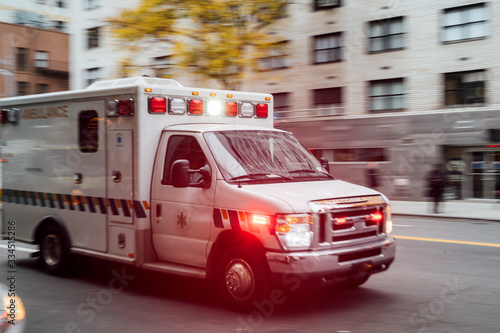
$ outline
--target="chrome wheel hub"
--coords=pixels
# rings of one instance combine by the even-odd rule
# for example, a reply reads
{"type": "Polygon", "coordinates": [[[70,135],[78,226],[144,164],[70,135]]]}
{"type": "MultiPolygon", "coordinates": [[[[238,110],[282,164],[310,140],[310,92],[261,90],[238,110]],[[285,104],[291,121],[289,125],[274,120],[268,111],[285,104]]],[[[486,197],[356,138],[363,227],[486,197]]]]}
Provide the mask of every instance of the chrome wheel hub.
{"type": "Polygon", "coordinates": [[[57,264],[61,260],[62,254],[62,250],[60,241],[58,237],[54,234],[50,234],[45,237],[43,241],[43,253],[42,253],[44,260],[48,265],[52,266],[57,264]]]}
{"type": "Polygon", "coordinates": [[[255,289],[255,281],[252,269],[248,263],[241,259],[235,259],[230,262],[227,267],[225,277],[226,286],[230,294],[236,299],[240,301],[244,301],[249,299],[252,295],[255,289]]]}

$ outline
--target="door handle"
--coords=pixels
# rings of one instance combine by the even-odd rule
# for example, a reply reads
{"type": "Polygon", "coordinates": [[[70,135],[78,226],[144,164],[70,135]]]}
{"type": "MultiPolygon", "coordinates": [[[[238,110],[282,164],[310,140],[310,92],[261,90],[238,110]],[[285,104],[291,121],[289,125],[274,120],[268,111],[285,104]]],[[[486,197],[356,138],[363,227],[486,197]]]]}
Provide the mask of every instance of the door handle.
{"type": "Polygon", "coordinates": [[[83,181],[83,175],[80,173],[75,173],[73,177],[73,180],[74,184],[81,184],[83,181]]]}
{"type": "Polygon", "coordinates": [[[162,216],[162,206],[161,204],[157,204],[156,207],[156,217],[159,218],[162,216]]]}
{"type": "Polygon", "coordinates": [[[112,173],[112,179],[114,183],[118,183],[121,182],[122,178],[122,176],[121,172],[117,170],[113,170],[112,173]]]}

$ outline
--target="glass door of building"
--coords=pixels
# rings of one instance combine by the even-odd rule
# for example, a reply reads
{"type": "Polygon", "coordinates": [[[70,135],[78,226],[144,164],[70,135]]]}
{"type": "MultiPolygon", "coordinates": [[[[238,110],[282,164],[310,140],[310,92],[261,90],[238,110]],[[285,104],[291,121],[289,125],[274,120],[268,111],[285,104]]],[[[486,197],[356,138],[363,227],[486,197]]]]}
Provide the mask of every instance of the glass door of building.
{"type": "Polygon", "coordinates": [[[500,151],[488,150],[484,150],[480,151],[466,151],[467,171],[466,175],[467,179],[467,187],[468,193],[467,197],[473,198],[484,199],[500,198],[500,151]]]}

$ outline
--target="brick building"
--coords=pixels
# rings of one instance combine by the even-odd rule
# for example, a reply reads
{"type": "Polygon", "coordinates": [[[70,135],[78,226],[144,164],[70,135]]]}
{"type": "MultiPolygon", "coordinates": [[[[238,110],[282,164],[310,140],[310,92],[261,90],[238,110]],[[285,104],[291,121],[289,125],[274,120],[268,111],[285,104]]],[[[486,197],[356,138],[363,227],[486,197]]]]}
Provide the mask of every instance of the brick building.
{"type": "Polygon", "coordinates": [[[36,28],[28,26],[6,23],[0,23],[0,60],[0,97],[23,95],[67,90],[69,86],[69,35],[59,31],[36,28]]]}

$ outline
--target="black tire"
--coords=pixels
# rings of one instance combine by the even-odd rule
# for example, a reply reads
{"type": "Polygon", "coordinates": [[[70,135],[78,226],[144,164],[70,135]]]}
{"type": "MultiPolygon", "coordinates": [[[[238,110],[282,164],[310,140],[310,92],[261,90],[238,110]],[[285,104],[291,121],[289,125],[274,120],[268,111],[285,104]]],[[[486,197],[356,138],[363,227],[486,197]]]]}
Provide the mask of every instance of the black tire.
{"type": "Polygon", "coordinates": [[[265,264],[264,257],[252,253],[242,248],[229,248],[221,257],[216,274],[216,280],[219,290],[228,306],[239,311],[250,311],[255,307],[254,302],[260,300],[268,299],[271,288],[269,274],[265,264]]]}
{"type": "Polygon", "coordinates": [[[42,266],[49,274],[60,275],[66,273],[70,261],[69,242],[65,235],[57,226],[49,225],[43,229],[40,240],[40,257],[42,266]]]}
{"type": "Polygon", "coordinates": [[[348,278],[348,279],[343,285],[344,287],[349,288],[356,288],[367,282],[367,281],[371,275],[370,273],[359,273],[348,278]]]}

